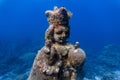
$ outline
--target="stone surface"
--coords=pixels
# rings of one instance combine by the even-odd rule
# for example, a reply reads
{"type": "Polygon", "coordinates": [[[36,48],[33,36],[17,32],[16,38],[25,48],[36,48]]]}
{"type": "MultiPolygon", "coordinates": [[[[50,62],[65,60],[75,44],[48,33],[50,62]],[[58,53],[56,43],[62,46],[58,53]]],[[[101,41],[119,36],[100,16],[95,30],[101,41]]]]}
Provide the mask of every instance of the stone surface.
{"type": "Polygon", "coordinates": [[[57,8],[56,6],[53,11],[51,10],[47,10],[45,13],[47,17],[48,21],[50,25],[46,31],[45,36],[45,46],[40,50],[38,52],[34,60],[34,61],[30,74],[28,78],[28,80],[76,80],[77,74],[77,68],[82,67],[83,64],[85,60],[86,56],[84,51],[80,48],[79,47],[79,42],[76,42],[75,46],[66,41],[70,34],[69,21],[71,15],[67,10],[65,7],[57,8]]]}

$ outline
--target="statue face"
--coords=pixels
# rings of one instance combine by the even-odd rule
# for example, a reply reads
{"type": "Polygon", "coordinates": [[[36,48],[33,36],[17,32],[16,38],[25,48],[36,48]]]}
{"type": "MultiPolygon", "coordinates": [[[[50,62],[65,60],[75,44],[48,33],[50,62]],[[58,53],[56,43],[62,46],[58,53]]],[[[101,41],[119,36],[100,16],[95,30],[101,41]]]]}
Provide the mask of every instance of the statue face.
{"type": "Polygon", "coordinates": [[[56,42],[60,43],[64,43],[69,36],[69,28],[68,27],[60,26],[54,29],[54,38],[56,42]]]}

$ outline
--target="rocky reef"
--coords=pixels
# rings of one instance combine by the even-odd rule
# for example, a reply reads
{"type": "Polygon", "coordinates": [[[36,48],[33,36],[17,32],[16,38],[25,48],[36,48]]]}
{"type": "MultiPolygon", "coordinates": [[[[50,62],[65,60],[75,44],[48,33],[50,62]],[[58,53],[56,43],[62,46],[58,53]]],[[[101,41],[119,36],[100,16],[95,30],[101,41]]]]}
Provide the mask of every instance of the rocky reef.
{"type": "Polygon", "coordinates": [[[118,66],[120,66],[119,62],[120,64],[120,58],[119,60],[120,54],[120,45],[116,44],[111,44],[104,46],[100,51],[94,52],[93,50],[91,51],[86,50],[88,54],[87,55],[86,64],[85,62],[84,69],[84,74],[85,72],[84,77],[82,80],[120,80],[120,67],[118,66]]]}

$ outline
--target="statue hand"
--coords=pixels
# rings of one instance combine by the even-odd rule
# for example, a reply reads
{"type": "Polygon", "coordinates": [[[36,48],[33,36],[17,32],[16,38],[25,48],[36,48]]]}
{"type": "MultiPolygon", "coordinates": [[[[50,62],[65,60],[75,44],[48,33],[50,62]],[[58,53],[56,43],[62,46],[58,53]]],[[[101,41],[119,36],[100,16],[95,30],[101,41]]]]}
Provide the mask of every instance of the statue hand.
{"type": "Polygon", "coordinates": [[[45,67],[44,71],[45,69],[44,73],[48,75],[57,74],[59,71],[59,67],[53,66],[47,66],[49,67],[45,67]]]}
{"type": "Polygon", "coordinates": [[[55,66],[52,66],[53,72],[54,74],[55,72],[55,74],[59,72],[59,67],[55,66]]]}

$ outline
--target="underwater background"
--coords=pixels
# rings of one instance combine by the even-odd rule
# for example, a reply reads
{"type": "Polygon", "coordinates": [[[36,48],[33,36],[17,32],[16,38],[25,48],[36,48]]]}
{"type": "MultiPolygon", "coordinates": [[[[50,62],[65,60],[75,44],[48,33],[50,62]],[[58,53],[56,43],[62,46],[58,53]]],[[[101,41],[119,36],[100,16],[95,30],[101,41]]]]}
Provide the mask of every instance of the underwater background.
{"type": "Polygon", "coordinates": [[[80,43],[80,47],[85,50],[87,57],[86,61],[83,67],[83,70],[81,71],[78,70],[78,76],[77,80],[120,80],[120,0],[0,0],[0,80],[26,80],[29,74],[35,55],[36,55],[38,50],[41,49],[44,44],[44,40],[45,32],[49,25],[48,24],[47,19],[45,15],[45,11],[50,9],[51,11],[55,5],[59,7],[63,6],[65,7],[73,13],[73,15],[70,21],[71,34],[70,35],[69,41],[74,44],[77,41],[81,42],[80,43]]]}

